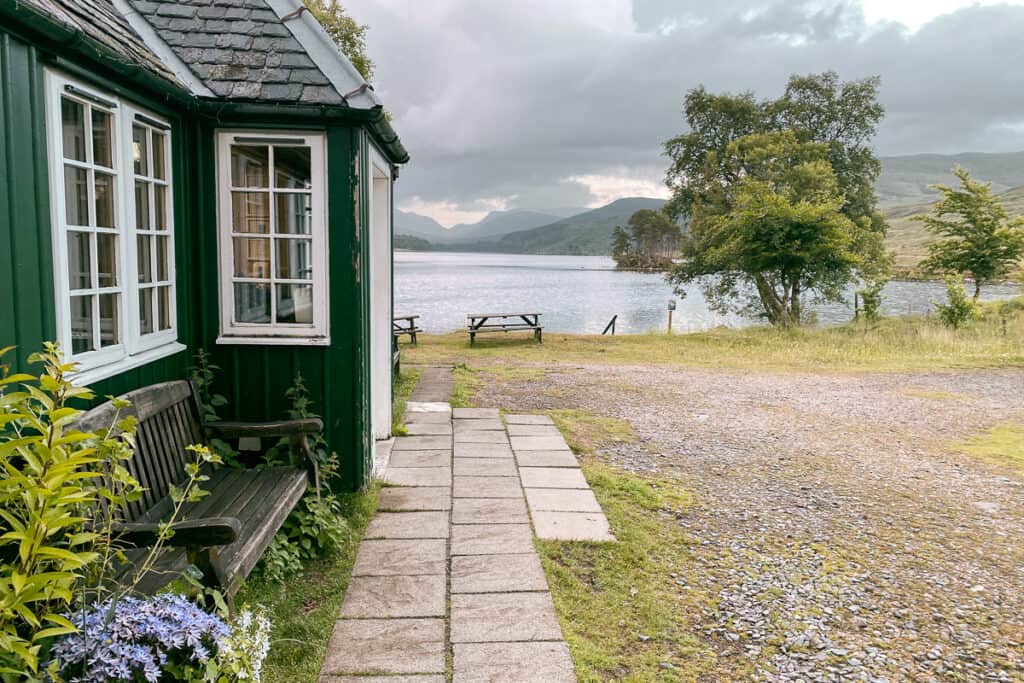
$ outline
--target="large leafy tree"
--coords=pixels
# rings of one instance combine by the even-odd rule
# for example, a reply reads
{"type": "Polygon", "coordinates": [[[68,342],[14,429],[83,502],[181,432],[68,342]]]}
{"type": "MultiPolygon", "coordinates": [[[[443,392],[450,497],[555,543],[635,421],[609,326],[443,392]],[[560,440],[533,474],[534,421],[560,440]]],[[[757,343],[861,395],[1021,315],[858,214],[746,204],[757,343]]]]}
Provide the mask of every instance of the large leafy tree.
{"type": "Polygon", "coordinates": [[[368,83],[372,80],[374,66],[366,52],[366,34],[368,26],[359,23],[345,13],[338,0],[304,0],[304,4],[326,31],[341,51],[368,83]]]}
{"type": "Polygon", "coordinates": [[[684,241],[683,260],[668,276],[683,296],[685,284],[699,282],[710,306],[721,312],[733,311],[765,317],[771,324],[786,327],[799,324],[803,318],[802,304],[808,295],[820,300],[837,300],[872,260],[884,259],[881,234],[872,228],[870,217],[849,218],[843,211],[846,201],[829,159],[827,144],[800,141],[793,131],[746,135],[726,146],[722,167],[735,180],[716,189],[708,198],[693,205],[689,235],[684,241]]]}
{"type": "Polygon", "coordinates": [[[933,207],[931,214],[917,217],[929,232],[941,239],[929,245],[929,255],[922,265],[929,271],[970,275],[974,283],[973,299],[979,299],[982,285],[1007,274],[1018,266],[1024,254],[1024,216],[1010,219],[999,197],[991,192],[991,184],[973,180],[965,169],[957,167],[953,172],[960,182],[960,188],[938,185],[932,186],[943,196],[933,207]]]}
{"type": "Polygon", "coordinates": [[[841,298],[842,288],[857,280],[869,282],[883,280],[890,264],[882,246],[886,224],[877,209],[874,184],[881,167],[869,144],[885,111],[877,100],[879,81],[876,77],[843,83],[833,71],[821,74],[792,77],[780,98],[760,101],[751,94],[712,94],[701,86],[687,93],[683,108],[689,131],[666,142],[665,149],[671,161],[666,180],[673,194],[665,210],[672,218],[690,218],[690,234],[684,242],[684,261],[669,275],[679,291],[689,282],[699,282],[717,309],[755,311],[782,326],[801,322],[801,300],[808,295],[830,300],[841,298]],[[793,260],[803,265],[782,267],[786,249],[795,249],[793,260]],[[749,259],[749,248],[765,250],[758,259],[749,259]],[[764,259],[770,249],[780,260],[764,259]],[[813,230],[825,231],[815,238],[813,230]]]}

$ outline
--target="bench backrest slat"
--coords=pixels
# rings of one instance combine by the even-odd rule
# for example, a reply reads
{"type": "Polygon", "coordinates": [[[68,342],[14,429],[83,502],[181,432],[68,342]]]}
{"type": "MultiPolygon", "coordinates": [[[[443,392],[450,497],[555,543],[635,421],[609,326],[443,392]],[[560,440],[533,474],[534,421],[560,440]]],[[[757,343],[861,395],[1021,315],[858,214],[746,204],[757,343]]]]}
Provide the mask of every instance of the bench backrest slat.
{"type": "MultiPolygon", "coordinates": [[[[187,445],[204,443],[202,425],[196,398],[190,382],[184,380],[151,385],[122,396],[132,404],[121,413],[121,418],[135,416],[138,421],[135,453],[127,468],[146,490],[140,500],[129,505],[126,511],[127,521],[135,521],[168,494],[171,486],[182,483],[185,478],[184,465],[191,460],[186,449],[187,445]]],[[[77,421],[76,428],[86,432],[109,428],[118,413],[108,401],[86,413],[77,421]]]]}

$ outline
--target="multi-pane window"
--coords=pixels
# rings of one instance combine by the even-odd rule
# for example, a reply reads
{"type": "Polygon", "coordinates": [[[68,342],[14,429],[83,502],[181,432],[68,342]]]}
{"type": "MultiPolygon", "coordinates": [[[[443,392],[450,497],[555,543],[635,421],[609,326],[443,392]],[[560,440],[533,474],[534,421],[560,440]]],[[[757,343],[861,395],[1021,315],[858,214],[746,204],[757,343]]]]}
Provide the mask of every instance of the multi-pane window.
{"type": "Polygon", "coordinates": [[[326,336],[326,305],[327,293],[324,200],[324,153],[322,136],[262,135],[220,133],[220,239],[222,291],[222,341],[266,336],[320,338],[326,336]]]}
{"type": "Polygon", "coordinates": [[[48,74],[48,114],[51,131],[51,176],[58,334],[65,355],[87,373],[106,367],[108,375],[160,346],[177,345],[174,303],[172,216],[170,196],[169,126],[120,100],[54,74],[48,74]]]}

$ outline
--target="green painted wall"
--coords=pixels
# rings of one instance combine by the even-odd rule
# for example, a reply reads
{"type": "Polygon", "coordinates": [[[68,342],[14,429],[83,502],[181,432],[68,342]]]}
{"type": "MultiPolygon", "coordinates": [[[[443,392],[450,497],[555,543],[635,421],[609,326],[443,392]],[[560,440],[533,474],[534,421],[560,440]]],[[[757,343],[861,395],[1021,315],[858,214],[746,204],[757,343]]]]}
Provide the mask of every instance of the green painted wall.
{"type": "MultiPolygon", "coordinates": [[[[297,128],[293,120],[262,117],[215,121],[193,114],[182,115],[148,98],[139,98],[139,103],[169,118],[172,123],[179,340],[190,349],[93,385],[99,395],[116,395],[151,383],[185,377],[196,348],[206,348],[220,367],[217,389],[231,401],[222,416],[231,419],[269,420],[283,418],[288,407],[285,392],[298,372],[302,373],[325,423],[327,440],[342,464],[337,489],[355,489],[367,483],[370,472],[369,322],[368,317],[368,244],[359,226],[367,225],[365,191],[357,182],[366,163],[364,130],[339,124],[317,128],[327,133],[331,305],[330,310],[330,347],[216,346],[219,331],[214,131],[220,128],[297,128]]],[[[0,29],[0,308],[0,346],[16,345],[20,368],[27,355],[55,336],[55,322],[43,80],[46,54],[0,29]]],[[[132,96],[131,83],[98,82],[121,96],[132,96]]]]}

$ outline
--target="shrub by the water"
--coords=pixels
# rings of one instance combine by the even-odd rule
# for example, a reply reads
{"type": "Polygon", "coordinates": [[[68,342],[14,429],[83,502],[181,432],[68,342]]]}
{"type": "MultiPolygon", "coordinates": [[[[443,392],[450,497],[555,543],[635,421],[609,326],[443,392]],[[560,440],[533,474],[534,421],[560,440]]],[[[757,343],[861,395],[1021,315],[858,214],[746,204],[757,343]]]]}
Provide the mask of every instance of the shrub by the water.
{"type": "Polygon", "coordinates": [[[977,316],[977,307],[968,297],[961,281],[951,276],[946,278],[946,283],[948,303],[935,303],[938,316],[945,326],[955,330],[959,329],[977,316]]]}

